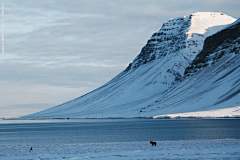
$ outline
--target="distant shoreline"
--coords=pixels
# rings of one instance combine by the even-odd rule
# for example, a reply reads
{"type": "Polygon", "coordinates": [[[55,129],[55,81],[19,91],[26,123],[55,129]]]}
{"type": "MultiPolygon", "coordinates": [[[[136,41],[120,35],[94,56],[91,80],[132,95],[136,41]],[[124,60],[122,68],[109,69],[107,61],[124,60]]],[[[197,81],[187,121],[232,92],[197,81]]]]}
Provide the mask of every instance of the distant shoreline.
{"type": "Polygon", "coordinates": [[[1,120],[7,120],[76,120],[80,119],[78,120],[91,119],[175,119],[173,120],[182,119],[240,119],[240,117],[162,117],[158,118],[148,117],[130,117],[126,118],[120,117],[107,117],[105,118],[49,118],[29,119],[13,118],[8,118],[0,119],[1,120]]]}

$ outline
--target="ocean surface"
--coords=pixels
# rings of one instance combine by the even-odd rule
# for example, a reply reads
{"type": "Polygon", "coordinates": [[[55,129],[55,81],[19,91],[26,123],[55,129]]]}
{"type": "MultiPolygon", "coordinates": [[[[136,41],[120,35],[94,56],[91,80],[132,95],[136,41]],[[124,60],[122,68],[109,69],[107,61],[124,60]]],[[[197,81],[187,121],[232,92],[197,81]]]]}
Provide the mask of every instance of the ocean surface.
{"type": "Polygon", "coordinates": [[[87,119],[73,120],[68,120],[0,120],[0,144],[16,145],[29,144],[41,145],[52,144],[66,144],[89,143],[118,142],[153,141],[174,140],[191,140],[214,139],[240,139],[240,119],[166,119],[87,119]]]}

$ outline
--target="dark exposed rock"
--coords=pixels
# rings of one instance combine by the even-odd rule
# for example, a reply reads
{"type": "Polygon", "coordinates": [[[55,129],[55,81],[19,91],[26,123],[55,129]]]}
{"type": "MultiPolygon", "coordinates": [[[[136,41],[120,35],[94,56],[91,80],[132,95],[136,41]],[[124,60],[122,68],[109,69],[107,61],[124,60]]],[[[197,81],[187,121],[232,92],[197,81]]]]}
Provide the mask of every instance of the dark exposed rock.
{"type": "Polygon", "coordinates": [[[167,21],[169,22],[164,23],[162,27],[158,32],[154,33],[151,37],[147,42],[147,43],[142,49],[139,55],[135,58],[133,62],[129,64],[129,65],[124,71],[124,72],[128,72],[129,70],[138,68],[140,66],[148,63],[157,59],[159,59],[166,56],[169,51],[174,52],[178,51],[182,48],[186,48],[187,46],[184,40],[188,39],[186,33],[185,35],[186,30],[191,24],[191,16],[189,16],[188,20],[187,20],[182,17],[172,20],[167,21]]]}

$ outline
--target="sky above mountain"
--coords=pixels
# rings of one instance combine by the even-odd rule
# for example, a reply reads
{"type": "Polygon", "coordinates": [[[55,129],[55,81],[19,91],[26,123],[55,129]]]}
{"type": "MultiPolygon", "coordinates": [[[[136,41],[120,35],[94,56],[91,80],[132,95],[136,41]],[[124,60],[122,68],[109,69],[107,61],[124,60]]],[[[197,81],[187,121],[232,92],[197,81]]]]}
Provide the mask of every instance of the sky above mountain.
{"type": "Polygon", "coordinates": [[[184,0],[171,0],[167,1],[159,0],[142,1],[136,0],[118,0],[114,1],[98,0],[73,0],[69,1],[65,0],[3,0],[4,9],[4,14],[1,18],[4,25],[1,29],[4,34],[4,43],[5,53],[0,55],[0,117],[14,117],[31,113],[55,106],[80,96],[102,85],[107,82],[127,67],[128,63],[132,61],[140,51],[152,34],[161,28],[162,24],[171,18],[178,17],[200,11],[222,12],[235,18],[239,18],[239,14],[240,2],[231,0],[194,1],[184,0]]]}

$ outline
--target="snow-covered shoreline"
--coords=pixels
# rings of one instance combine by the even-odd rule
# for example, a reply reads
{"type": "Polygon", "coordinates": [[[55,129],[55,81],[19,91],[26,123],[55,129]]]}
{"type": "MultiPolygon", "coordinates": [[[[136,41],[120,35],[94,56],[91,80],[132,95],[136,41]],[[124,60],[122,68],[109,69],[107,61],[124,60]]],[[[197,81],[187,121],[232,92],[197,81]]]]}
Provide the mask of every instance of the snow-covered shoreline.
{"type": "MultiPolygon", "coordinates": [[[[111,117],[87,118],[51,118],[54,119],[134,119],[139,118],[152,119],[193,119],[191,118],[198,119],[218,119],[240,118],[240,106],[236,106],[234,107],[226,108],[213,110],[201,111],[192,112],[178,113],[167,114],[152,116],[154,117],[146,117],[142,116],[138,117],[111,117]]],[[[15,119],[19,119],[23,120],[28,118],[17,118],[15,119]]],[[[47,117],[46,119],[48,119],[47,117]]]]}
{"type": "Polygon", "coordinates": [[[21,160],[25,159],[32,160],[30,159],[37,160],[67,159],[71,160],[84,159],[98,159],[107,160],[130,159],[134,160],[147,159],[210,159],[240,159],[240,139],[212,139],[210,140],[188,140],[166,141],[157,141],[157,146],[151,146],[150,141],[132,142],[125,142],[103,143],[72,144],[58,145],[60,144],[44,145],[0,145],[0,160],[21,160]],[[32,146],[33,149],[30,153],[29,151],[32,146]]]}
{"type": "Polygon", "coordinates": [[[152,118],[159,118],[157,119],[166,118],[200,118],[204,119],[209,118],[209,119],[220,118],[240,118],[240,106],[236,106],[236,107],[227,108],[214,110],[202,111],[196,112],[192,112],[180,113],[168,114],[155,116],[152,118]]]}

